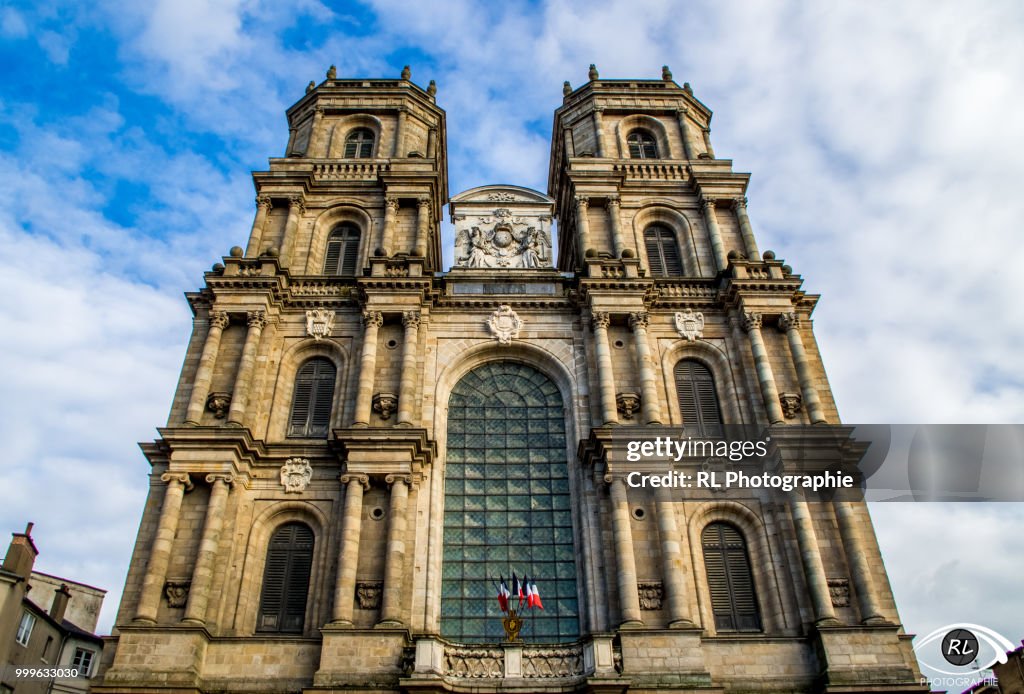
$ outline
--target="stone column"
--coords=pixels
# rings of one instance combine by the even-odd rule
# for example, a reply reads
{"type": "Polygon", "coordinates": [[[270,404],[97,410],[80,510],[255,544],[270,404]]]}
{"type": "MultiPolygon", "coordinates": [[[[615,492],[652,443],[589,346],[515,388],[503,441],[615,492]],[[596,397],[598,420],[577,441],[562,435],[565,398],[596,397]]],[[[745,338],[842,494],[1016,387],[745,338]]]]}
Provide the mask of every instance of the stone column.
{"type": "Polygon", "coordinates": [[[850,569],[854,589],[856,593],[861,621],[866,624],[879,624],[887,622],[879,607],[866,551],[853,504],[850,502],[834,500],[833,505],[841,538],[850,569]]]}
{"type": "Polygon", "coordinates": [[[398,110],[396,131],[395,132],[395,139],[392,152],[392,157],[399,158],[405,157],[404,145],[407,115],[408,108],[401,106],[398,110]]]}
{"type": "Polygon", "coordinates": [[[186,489],[193,488],[188,473],[165,473],[160,477],[167,485],[157,529],[151,549],[134,619],[139,622],[155,624],[157,619],[159,607],[179,519],[181,503],[186,489]]]}
{"type": "Polygon", "coordinates": [[[681,627],[693,625],[686,608],[686,590],[683,563],[683,550],[682,543],[686,535],[679,533],[676,520],[671,488],[661,487],[656,490],[656,505],[662,560],[663,587],[669,616],[669,626],[681,627]]]}
{"type": "Polygon", "coordinates": [[[385,202],[385,211],[383,227],[382,231],[381,244],[385,257],[391,257],[392,253],[392,246],[397,218],[397,214],[399,206],[398,198],[391,196],[387,196],[385,202]]]}
{"type": "Polygon", "coordinates": [[[297,231],[300,218],[305,210],[304,206],[304,202],[301,196],[291,196],[289,199],[289,211],[286,223],[284,234],[281,245],[281,265],[286,267],[290,265],[293,259],[292,255],[295,247],[297,231]]]}
{"type": "Polygon", "coordinates": [[[710,137],[711,129],[705,126],[702,130],[705,147],[708,157],[715,160],[715,156],[710,137]]]}
{"type": "Polygon", "coordinates": [[[641,403],[645,424],[661,424],[660,404],[656,386],[656,377],[652,362],[647,331],[649,317],[646,312],[630,313],[629,320],[634,336],[641,391],[641,403]]]}
{"type": "Polygon", "coordinates": [[[428,159],[433,159],[436,155],[438,131],[437,127],[431,127],[428,132],[427,151],[426,155],[428,159]]]}
{"type": "Polygon", "coordinates": [[[784,416],[781,406],[773,374],[761,332],[762,318],[761,313],[751,312],[745,312],[742,317],[742,327],[748,334],[754,359],[763,399],[770,424],[776,424],[784,422],[784,416]]]}
{"type": "Polygon", "coordinates": [[[572,130],[569,126],[563,129],[563,139],[566,155],[569,159],[575,157],[575,151],[572,130]]]}
{"type": "Polygon", "coordinates": [[[418,199],[417,227],[415,245],[413,255],[417,257],[426,258],[427,252],[428,238],[431,214],[429,198],[423,197],[418,199]]]}
{"type": "Polygon", "coordinates": [[[416,399],[415,390],[417,371],[418,328],[420,324],[420,311],[405,311],[402,316],[404,331],[402,369],[400,379],[397,425],[402,426],[412,426],[413,422],[414,403],[416,399]]]}
{"type": "Polygon", "coordinates": [[[224,312],[211,309],[209,313],[209,326],[193,384],[185,420],[186,424],[195,426],[200,424],[210,386],[223,331],[229,325],[229,316],[224,312]]]}
{"type": "Polygon", "coordinates": [[[603,125],[603,120],[602,113],[604,108],[596,105],[593,109],[593,123],[595,130],[596,155],[599,159],[605,156],[606,150],[604,142],[603,125]]]}
{"type": "Polygon", "coordinates": [[[368,311],[363,313],[364,332],[354,417],[352,426],[368,426],[371,412],[373,389],[375,382],[375,369],[378,333],[378,329],[383,323],[383,317],[380,312],[368,311]]]}
{"type": "Polygon", "coordinates": [[[267,321],[265,312],[261,310],[247,312],[247,322],[248,328],[238,369],[233,387],[231,404],[228,415],[228,423],[239,426],[243,425],[252,378],[255,367],[255,361],[261,335],[267,321]]]}
{"type": "Polygon", "coordinates": [[[595,345],[598,364],[597,364],[600,392],[600,400],[603,424],[618,423],[613,370],[608,339],[608,327],[610,323],[610,316],[608,312],[592,311],[592,327],[595,339],[595,345]]]}
{"type": "Polygon", "coordinates": [[[325,135],[323,125],[324,107],[317,104],[314,108],[314,113],[311,128],[310,141],[307,148],[308,156],[312,158],[326,157],[328,153],[324,151],[325,149],[325,135]]]}
{"type": "Polygon", "coordinates": [[[820,400],[800,333],[801,321],[798,315],[794,311],[780,315],[779,322],[779,329],[786,334],[796,369],[801,389],[802,400],[812,424],[825,423],[825,419],[820,400]]]}
{"type": "Polygon", "coordinates": [[[795,491],[790,493],[790,502],[797,538],[799,550],[814,611],[815,623],[828,623],[837,622],[830,594],[810,511],[807,502],[795,491]]]}
{"type": "Polygon", "coordinates": [[[733,200],[733,208],[737,217],[745,249],[747,259],[755,262],[760,260],[760,254],[749,218],[747,211],[747,199],[744,197],[738,197],[733,200]]]}
{"type": "Polygon", "coordinates": [[[412,479],[406,475],[387,475],[385,482],[391,486],[388,527],[381,615],[380,625],[401,625],[402,598],[401,594],[405,560],[405,543],[407,524],[408,489],[412,479]]]}
{"type": "Polygon", "coordinates": [[[364,474],[345,474],[340,479],[346,489],[343,516],[343,522],[333,608],[333,622],[343,624],[352,624],[353,618],[356,577],[358,565],[363,499],[363,491],[369,488],[369,477],[364,474]]]}
{"type": "Polygon", "coordinates": [[[205,623],[210,590],[224,518],[225,509],[230,487],[234,478],[229,474],[208,474],[205,479],[212,486],[204,522],[203,532],[191,580],[186,610],[182,621],[199,624],[205,623]]]}
{"type": "Polygon", "coordinates": [[[586,252],[591,246],[591,240],[589,230],[588,210],[589,198],[582,196],[575,196],[577,224],[577,236],[580,246],[579,251],[580,257],[581,269],[585,267],[585,262],[586,252]]]}
{"type": "Polygon", "coordinates": [[[678,109],[676,113],[680,130],[684,151],[685,158],[688,160],[696,159],[695,148],[692,142],[690,129],[687,116],[688,109],[678,109]]]}
{"type": "Polygon", "coordinates": [[[605,480],[610,486],[613,529],[617,567],[617,581],[621,611],[622,625],[642,625],[637,579],[627,495],[624,480],[620,477],[605,476],[605,480]]]}
{"type": "Polygon", "coordinates": [[[717,220],[715,208],[715,198],[709,197],[703,197],[702,202],[705,220],[716,265],[716,270],[722,270],[726,268],[728,264],[728,260],[726,255],[719,225],[717,220]]]}
{"type": "Polygon", "coordinates": [[[258,195],[256,199],[257,210],[246,251],[246,257],[257,257],[261,251],[260,247],[262,243],[262,239],[268,213],[272,206],[271,198],[266,195],[258,195]]]}
{"type": "Polygon", "coordinates": [[[606,207],[609,221],[614,252],[616,258],[621,258],[625,245],[621,228],[620,209],[620,199],[618,195],[613,195],[608,198],[606,207]]]}

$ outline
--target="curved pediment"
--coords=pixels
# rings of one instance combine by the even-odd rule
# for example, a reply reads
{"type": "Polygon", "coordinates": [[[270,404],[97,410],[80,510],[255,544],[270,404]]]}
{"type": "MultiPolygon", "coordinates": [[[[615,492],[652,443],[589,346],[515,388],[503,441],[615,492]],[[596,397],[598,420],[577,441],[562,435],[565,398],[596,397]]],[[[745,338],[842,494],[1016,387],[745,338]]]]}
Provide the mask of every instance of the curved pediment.
{"type": "Polygon", "coordinates": [[[498,184],[481,186],[467,190],[452,197],[450,201],[452,204],[479,203],[487,204],[520,202],[525,203],[554,205],[554,200],[541,192],[520,186],[498,184]]]}

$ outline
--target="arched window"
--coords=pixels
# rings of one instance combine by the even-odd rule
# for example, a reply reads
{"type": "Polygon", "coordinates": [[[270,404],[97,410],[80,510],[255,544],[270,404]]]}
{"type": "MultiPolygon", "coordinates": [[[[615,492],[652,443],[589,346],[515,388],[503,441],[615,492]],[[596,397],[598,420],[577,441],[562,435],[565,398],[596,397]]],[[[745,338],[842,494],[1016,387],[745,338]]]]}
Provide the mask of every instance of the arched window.
{"type": "Polygon", "coordinates": [[[273,533],[268,547],[256,630],[266,632],[303,633],[304,621],[314,545],[314,534],[307,525],[297,522],[283,524],[273,533]]]}
{"type": "Polygon", "coordinates": [[[348,134],[346,138],[345,145],[344,158],[372,158],[373,152],[375,137],[373,132],[367,128],[357,128],[348,134]]]}
{"type": "Polygon", "coordinates": [[[761,622],[746,544],[742,535],[734,526],[721,522],[714,522],[705,527],[701,536],[705,566],[716,630],[721,631],[762,631],[761,622]]]}
{"type": "Polygon", "coordinates": [[[650,132],[641,129],[637,129],[629,133],[627,137],[627,142],[629,149],[630,158],[647,159],[655,159],[659,158],[656,140],[650,132]]]}
{"type": "Polygon", "coordinates": [[[441,634],[454,641],[496,643],[504,640],[500,612],[491,581],[516,571],[521,580],[525,572],[541,594],[544,610],[531,610],[525,620],[531,642],[572,642],[579,637],[579,613],[563,400],[557,387],[546,375],[526,365],[509,362],[492,362],[473,369],[456,384],[449,399],[445,486],[441,615],[441,634]]]}
{"type": "Polygon", "coordinates": [[[660,225],[653,225],[646,228],[644,232],[644,239],[648,262],[652,275],[659,276],[680,276],[684,274],[675,235],[670,228],[660,225]]]}
{"type": "Polygon", "coordinates": [[[677,393],[685,432],[689,436],[714,438],[724,436],[722,419],[713,375],[705,365],[693,359],[684,359],[677,363],[674,372],[677,393]]]}
{"type": "Polygon", "coordinates": [[[327,436],[330,423],[336,375],[336,368],[328,358],[318,357],[305,362],[297,372],[288,432],[288,437],[323,438],[327,436]]]}
{"type": "Polygon", "coordinates": [[[346,223],[334,229],[329,236],[326,252],[324,268],[324,275],[333,275],[352,276],[356,274],[360,237],[360,231],[354,224],[346,223]]]}

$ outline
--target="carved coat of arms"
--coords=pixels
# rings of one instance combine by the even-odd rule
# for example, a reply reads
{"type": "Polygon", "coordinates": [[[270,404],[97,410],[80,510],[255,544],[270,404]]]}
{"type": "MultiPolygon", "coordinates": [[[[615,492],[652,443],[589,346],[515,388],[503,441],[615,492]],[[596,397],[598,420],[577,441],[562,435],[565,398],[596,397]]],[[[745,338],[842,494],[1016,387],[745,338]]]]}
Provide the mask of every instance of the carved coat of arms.
{"type": "Polygon", "coordinates": [[[334,324],[335,318],[335,312],[327,309],[306,310],[306,326],[307,334],[311,336],[318,341],[322,338],[326,337],[330,337],[334,324]]]}
{"type": "Polygon", "coordinates": [[[501,305],[498,309],[494,311],[488,319],[487,324],[493,336],[498,340],[500,344],[509,345],[512,339],[518,338],[523,322],[509,305],[501,305]]]}
{"type": "Polygon", "coordinates": [[[550,267],[551,251],[551,240],[543,229],[528,224],[528,218],[517,217],[507,208],[499,208],[489,217],[479,217],[479,225],[459,230],[456,239],[455,267],[480,268],[531,268],[550,267]]]}
{"type": "Polygon", "coordinates": [[[684,311],[675,313],[675,326],[680,335],[689,341],[695,341],[698,337],[702,338],[705,321],[702,313],[695,313],[692,309],[688,308],[684,311]]]}
{"type": "Polygon", "coordinates": [[[286,493],[299,493],[304,491],[307,487],[312,477],[312,468],[308,459],[300,458],[291,458],[281,467],[280,474],[280,482],[284,487],[286,493]]]}

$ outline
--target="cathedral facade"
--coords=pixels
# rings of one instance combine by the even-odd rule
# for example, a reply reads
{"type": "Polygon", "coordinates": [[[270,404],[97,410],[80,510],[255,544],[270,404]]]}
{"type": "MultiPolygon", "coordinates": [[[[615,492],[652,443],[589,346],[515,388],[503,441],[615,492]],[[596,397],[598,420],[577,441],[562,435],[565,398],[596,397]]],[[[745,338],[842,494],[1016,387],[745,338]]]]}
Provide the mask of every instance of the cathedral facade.
{"type": "Polygon", "coordinates": [[[658,462],[628,461],[615,442],[673,434],[723,440],[735,424],[771,435],[773,465],[785,467],[793,449],[786,432],[829,431],[814,447],[817,456],[849,456],[851,448],[835,438],[839,419],[809,320],[818,298],[803,291],[801,277],[757,243],[744,198],[749,177],[714,155],[709,110],[667,72],[659,80],[602,80],[592,67],[589,82],[574,90],[566,83],[554,118],[547,194],[511,185],[486,185],[448,196],[445,113],[436,104],[436,87],[421,88],[408,79],[338,79],[333,69],[287,112],[290,132],[286,153],[254,176],[257,209],[249,240],[206,273],[203,289],[188,295],[195,322],[168,422],[143,449],[151,467],[149,493],[114,629],[96,692],[347,691],[503,692],[638,691],[927,692],[900,621],[864,503],[764,491],[739,500],[710,490],[636,486],[637,475],[707,470],[707,455],[658,462]],[[521,640],[509,642],[495,594],[514,570],[538,587],[545,608],[524,611],[521,640]],[[445,204],[455,228],[454,266],[443,272],[440,222],[445,204]]]}

